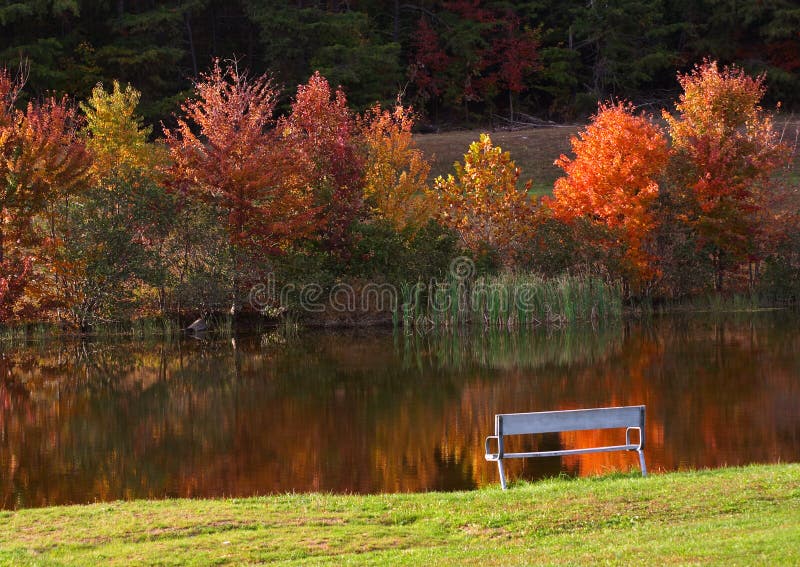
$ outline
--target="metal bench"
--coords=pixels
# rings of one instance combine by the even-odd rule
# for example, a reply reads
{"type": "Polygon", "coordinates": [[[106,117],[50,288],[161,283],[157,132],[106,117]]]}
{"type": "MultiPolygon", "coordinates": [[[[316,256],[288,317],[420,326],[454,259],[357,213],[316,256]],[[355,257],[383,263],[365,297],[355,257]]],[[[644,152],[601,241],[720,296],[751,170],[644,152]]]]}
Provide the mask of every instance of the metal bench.
{"type": "Polygon", "coordinates": [[[502,460],[512,458],[544,457],[615,451],[637,451],[642,475],[647,475],[643,450],[645,442],[645,405],[617,407],[543,412],[501,414],[495,415],[495,434],[486,438],[485,445],[485,460],[497,462],[502,489],[507,488],[502,460]],[[624,445],[620,445],[575,449],[513,453],[506,453],[504,449],[504,438],[513,435],[538,434],[584,430],[615,429],[626,428],[624,445]],[[634,429],[638,430],[639,438],[637,443],[631,443],[630,432],[634,429]],[[496,440],[497,452],[490,452],[490,444],[492,439],[496,440]]]}

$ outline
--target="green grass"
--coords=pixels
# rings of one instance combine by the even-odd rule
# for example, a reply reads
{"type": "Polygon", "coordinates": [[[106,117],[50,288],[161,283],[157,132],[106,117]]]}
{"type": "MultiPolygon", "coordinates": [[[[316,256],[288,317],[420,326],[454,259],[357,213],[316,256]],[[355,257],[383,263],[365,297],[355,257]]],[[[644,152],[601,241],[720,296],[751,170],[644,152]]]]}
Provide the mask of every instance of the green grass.
{"type": "Polygon", "coordinates": [[[32,323],[12,326],[4,326],[0,325],[0,345],[9,346],[16,344],[25,344],[29,342],[49,340],[55,339],[61,336],[61,330],[56,326],[45,323],[32,323]]]}
{"type": "Polygon", "coordinates": [[[235,565],[268,563],[345,565],[349,564],[526,565],[535,563],[686,564],[798,564],[800,553],[800,465],[773,465],[654,475],[643,480],[634,474],[576,480],[558,479],[519,485],[504,493],[498,487],[463,493],[400,494],[367,496],[287,495],[251,499],[143,501],[0,512],[0,563],[11,565],[235,565]]]}
{"type": "MultiPolygon", "coordinates": [[[[183,329],[178,321],[174,319],[153,317],[136,319],[95,325],[89,333],[82,333],[74,329],[63,329],[57,325],[48,323],[32,323],[6,327],[0,326],[0,345],[10,346],[14,344],[24,344],[35,342],[51,341],[65,338],[89,336],[99,339],[108,339],[127,338],[140,341],[161,338],[168,340],[173,340],[184,333],[183,329]]],[[[211,327],[207,334],[217,337],[226,338],[231,337],[233,332],[233,323],[231,315],[223,314],[211,318],[210,323],[211,327]]]]}
{"type": "Polygon", "coordinates": [[[482,329],[478,332],[419,332],[402,334],[403,367],[421,369],[420,357],[429,356],[438,368],[471,372],[477,367],[497,369],[535,371],[552,365],[565,366],[598,364],[622,350],[624,339],[624,325],[612,323],[597,325],[568,325],[558,328],[548,327],[532,332],[494,328],[482,329]]]}

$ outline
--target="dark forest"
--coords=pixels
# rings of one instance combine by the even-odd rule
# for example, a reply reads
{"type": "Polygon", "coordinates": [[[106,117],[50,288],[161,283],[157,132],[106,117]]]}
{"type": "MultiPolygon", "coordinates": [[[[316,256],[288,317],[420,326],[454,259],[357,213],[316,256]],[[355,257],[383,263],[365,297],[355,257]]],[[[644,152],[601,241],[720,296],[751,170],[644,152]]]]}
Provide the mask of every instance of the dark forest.
{"type": "Polygon", "coordinates": [[[704,57],[739,65],[752,75],[767,72],[768,106],[780,102],[789,110],[800,103],[800,8],[790,0],[586,0],[578,1],[528,0],[232,0],[93,0],[6,0],[0,3],[0,67],[28,66],[27,96],[67,93],[84,100],[97,83],[116,79],[130,83],[142,92],[142,111],[147,122],[169,119],[190,91],[193,78],[208,68],[213,58],[234,59],[255,73],[270,72],[289,94],[317,69],[335,85],[341,83],[354,107],[365,108],[376,101],[391,102],[400,94],[433,124],[462,124],[521,112],[538,117],[562,121],[584,117],[596,110],[597,101],[615,96],[658,107],[677,93],[676,70],[685,71],[704,57]]]}

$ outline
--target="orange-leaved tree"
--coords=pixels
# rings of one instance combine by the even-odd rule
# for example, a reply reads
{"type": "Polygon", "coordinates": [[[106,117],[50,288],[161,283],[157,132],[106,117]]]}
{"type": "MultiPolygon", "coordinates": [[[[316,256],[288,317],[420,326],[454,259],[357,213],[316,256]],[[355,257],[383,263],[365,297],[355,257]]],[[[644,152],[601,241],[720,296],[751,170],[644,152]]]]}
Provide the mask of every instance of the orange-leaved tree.
{"type": "Polygon", "coordinates": [[[32,256],[28,256],[21,258],[7,258],[0,266],[0,300],[0,323],[3,323],[13,318],[14,314],[14,308],[17,301],[23,294],[28,283],[33,261],[32,256]]]}
{"type": "Polygon", "coordinates": [[[515,263],[519,245],[529,223],[533,205],[528,196],[531,182],[518,186],[520,172],[508,153],[493,144],[488,134],[481,134],[480,139],[472,143],[464,157],[464,163],[454,163],[456,174],[437,178],[434,183],[433,197],[438,201],[438,212],[442,222],[456,231],[467,248],[476,253],[496,250],[502,263],[509,265],[515,263]]]}
{"type": "Polygon", "coordinates": [[[574,158],[561,155],[555,163],[565,171],[566,177],[558,178],[554,187],[554,198],[546,201],[558,218],[569,222],[580,217],[602,224],[620,239],[626,248],[631,280],[635,282],[654,274],[652,259],[646,250],[647,238],[658,223],[652,208],[659,194],[659,178],[664,174],[669,156],[667,141],[661,129],[643,114],[636,114],[630,103],[607,103],[600,105],[590,124],[577,136],[570,139],[574,158]]]}
{"type": "Polygon", "coordinates": [[[677,76],[683,91],[676,106],[677,114],[663,113],[668,124],[676,159],[675,175],[679,193],[687,204],[686,219],[705,243],[711,247],[718,291],[722,288],[723,274],[754,254],[758,235],[762,229],[759,220],[771,186],[771,178],[776,169],[786,163],[788,152],[774,128],[771,116],[759,105],[765,93],[764,75],[751,77],[737,67],[720,68],[716,62],[706,60],[688,73],[677,76]]]}
{"type": "Polygon", "coordinates": [[[387,220],[398,230],[419,228],[431,215],[431,211],[427,181],[431,166],[415,143],[411,132],[414,122],[413,111],[398,102],[393,110],[382,109],[379,104],[372,107],[361,119],[361,130],[367,149],[364,179],[364,195],[373,216],[387,220]]]}
{"type": "Polygon", "coordinates": [[[346,96],[340,87],[333,91],[326,79],[316,72],[305,85],[299,86],[289,114],[279,120],[277,129],[288,154],[292,156],[291,177],[313,194],[314,202],[321,210],[321,236],[324,247],[341,257],[349,254],[352,234],[351,229],[364,212],[363,195],[364,158],[357,131],[356,119],[348,106],[346,96]]]}
{"type": "Polygon", "coordinates": [[[21,82],[15,81],[5,69],[0,69],[0,273],[2,293],[0,301],[8,315],[11,302],[22,296],[26,280],[32,275],[31,264],[36,257],[45,256],[58,245],[57,226],[60,221],[58,204],[80,189],[87,178],[90,159],[84,145],[77,135],[79,120],[75,109],[65,99],[48,98],[40,102],[31,102],[22,111],[15,107],[16,97],[22,87],[21,82]],[[45,227],[45,234],[37,227],[45,227]]]}

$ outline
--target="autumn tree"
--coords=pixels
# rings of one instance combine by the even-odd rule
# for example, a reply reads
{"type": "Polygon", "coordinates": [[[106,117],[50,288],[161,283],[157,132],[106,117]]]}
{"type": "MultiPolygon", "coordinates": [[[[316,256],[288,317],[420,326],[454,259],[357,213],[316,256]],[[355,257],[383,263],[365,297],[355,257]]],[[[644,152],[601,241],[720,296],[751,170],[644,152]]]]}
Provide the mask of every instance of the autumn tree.
{"type": "Polygon", "coordinates": [[[522,21],[510,3],[478,2],[467,0],[452,0],[441,4],[443,9],[435,19],[426,17],[419,20],[416,31],[411,40],[412,56],[409,73],[421,101],[438,100],[441,96],[446,102],[463,105],[466,112],[470,102],[485,102],[492,109],[498,94],[508,93],[509,111],[513,120],[514,98],[529,88],[528,80],[540,67],[538,33],[522,21]],[[432,27],[431,20],[437,23],[440,31],[432,27]]]}
{"type": "MultiPolygon", "coordinates": [[[[547,201],[558,218],[570,222],[578,218],[585,218],[602,225],[618,235],[621,242],[625,247],[634,280],[653,275],[652,259],[646,250],[647,238],[658,222],[652,208],[659,194],[659,178],[664,174],[669,156],[666,139],[661,129],[644,115],[637,115],[632,105],[623,103],[607,103],[600,106],[589,125],[577,136],[570,138],[574,158],[561,155],[555,163],[565,171],[566,176],[557,180],[554,187],[554,199],[547,201]]],[[[619,244],[611,241],[610,246],[619,244]]]]}
{"type": "Polygon", "coordinates": [[[512,11],[508,11],[500,17],[488,49],[483,55],[484,73],[478,84],[484,97],[491,97],[497,92],[506,91],[508,95],[509,119],[514,121],[514,98],[529,88],[526,81],[532,74],[541,69],[539,57],[539,39],[535,31],[523,25],[518,17],[512,11]]]}
{"type": "Polygon", "coordinates": [[[514,121],[514,97],[525,91],[528,87],[526,83],[528,76],[542,69],[542,65],[539,54],[540,40],[537,34],[531,28],[524,28],[513,20],[513,24],[506,23],[507,31],[507,37],[499,40],[494,47],[495,56],[495,60],[499,67],[498,75],[500,84],[508,91],[509,99],[509,118],[514,121]]]}
{"type": "Polygon", "coordinates": [[[437,201],[439,217],[445,225],[457,231],[464,245],[477,254],[493,251],[499,253],[504,264],[514,264],[517,247],[529,221],[532,208],[528,195],[531,182],[518,186],[520,172],[508,153],[493,145],[489,134],[481,134],[480,139],[472,143],[464,157],[464,163],[454,163],[456,174],[437,178],[434,183],[434,197],[437,201]]]}
{"type": "Polygon", "coordinates": [[[426,18],[421,18],[418,22],[416,30],[411,39],[411,44],[413,55],[409,67],[409,77],[416,87],[418,97],[423,101],[436,100],[443,95],[446,85],[445,73],[451,63],[451,57],[446,53],[439,35],[426,18]]]}
{"type": "Polygon", "coordinates": [[[278,254],[294,241],[308,235],[313,227],[311,222],[314,211],[309,188],[296,182],[296,176],[287,175],[288,156],[281,152],[282,145],[277,143],[273,115],[278,93],[271,80],[266,75],[252,78],[238,70],[236,64],[230,64],[223,68],[216,60],[211,71],[202,75],[195,86],[195,97],[182,105],[183,117],[179,118],[177,128],[164,131],[173,164],[170,173],[175,187],[193,199],[199,199],[216,211],[219,223],[225,227],[235,264],[234,274],[241,272],[247,255],[253,257],[259,253],[278,254]]]}
{"type": "Polygon", "coordinates": [[[153,128],[144,126],[142,117],[137,114],[142,94],[130,85],[122,87],[118,81],[113,81],[111,91],[106,91],[102,84],[96,85],[87,101],[79,105],[84,114],[86,122],[86,144],[93,157],[92,173],[96,180],[102,181],[120,177],[139,178],[146,176],[153,178],[159,177],[169,159],[164,148],[149,141],[153,128]]]}
{"type": "Polygon", "coordinates": [[[13,318],[15,303],[23,296],[30,274],[33,261],[32,257],[28,256],[19,259],[8,259],[0,265],[0,300],[0,323],[3,323],[13,318]]]}
{"type": "Polygon", "coordinates": [[[722,290],[723,274],[754,254],[758,235],[763,228],[758,221],[767,201],[773,173],[787,161],[788,153],[773,125],[772,117],[759,106],[765,93],[764,76],[751,77],[737,67],[719,68],[716,62],[707,60],[688,73],[677,76],[683,90],[676,107],[676,116],[664,111],[676,156],[675,171],[676,194],[686,203],[685,219],[697,232],[704,244],[710,246],[718,290],[722,290]]]}
{"type": "Polygon", "coordinates": [[[80,105],[87,123],[81,133],[92,160],[87,188],[61,208],[60,244],[54,251],[52,270],[55,277],[50,287],[65,315],[76,327],[86,330],[97,320],[131,316],[134,306],[134,292],[140,301],[144,299],[143,289],[152,284],[158,289],[160,305],[164,304],[166,264],[163,255],[164,244],[175,215],[175,201],[163,185],[163,171],[167,163],[166,147],[148,140],[152,128],[144,127],[142,119],[137,113],[141,93],[129,86],[122,88],[116,80],[110,93],[97,84],[88,100],[80,105]]]}
{"type": "Polygon", "coordinates": [[[399,103],[391,110],[383,109],[377,104],[361,118],[361,132],[367,147],[364,180],[364,196],[373,216],[387,220],[398,230],[418,227],[431,216],[427,178],[430,171],[430,164],[415,143],[411,132],[414,122],[413,111],[399,103]]]}
{"type": "Polygon", "coordinates": [[[13,105],[15,96],[19,91],[20,86],[14,83],[7,71],[0,69],[0,150],[2,157],[0,164],[0,208],[3,212],[0,227],[0,263],[5,259],[5,236],[23,238],[31,236],[33,218],[46,210],[56,197],[68,195],[76,190],[86,178],[88,173],[88,154],[83,144],[77,137],[78,119],[75,109],[68,105],[66,98],[60,99],[49,98],[40,103],[29,103],[24,111],[16,110],[13,105]]]}
{"type": "Polygon", "coordinates": [[[346,97],[341,88],[332,90],[327,80],[317,72],[305,84],[299,86],[289,114],[279,120],[277,129],[281,137],[281,143],[291,157],[290,177],[312,198],[315,205],[321,212],[321,239],[326,249],[339,256],[348,256],[353,224],[364,214],[363,189],[364,156],[359,144],[355,117],[348,106],[346,97]]]}
{"type": "Polygon", "coordinates": [[[21,289],[23,280],[31,275],[31,263],[36,256],[44,256],[57,245],[56,226],[60,220],[56,205],[80,189],[88,176],[89,154],[77,134],[79,120],[76,112],[65,99],[48,98],[39,103],[29,103],[24,110],[15,109],[14,103],[22,85],[12,79],[6,70],[0,70],[0,264],[4,282],[6,302],[11,295],[9,289],[21,289]],[[35,219],[39,219],[46,230],[45,234],[36,226],[35,219]]]}

